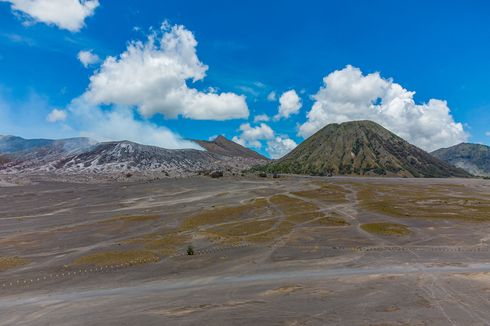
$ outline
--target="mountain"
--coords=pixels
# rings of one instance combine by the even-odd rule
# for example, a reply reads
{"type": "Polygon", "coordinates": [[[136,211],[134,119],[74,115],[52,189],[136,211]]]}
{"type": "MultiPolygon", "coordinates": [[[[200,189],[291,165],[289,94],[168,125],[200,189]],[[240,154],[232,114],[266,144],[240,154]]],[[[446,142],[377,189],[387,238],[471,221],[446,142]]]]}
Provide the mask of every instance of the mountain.
{"type": "Polygon", "coordinates": [[[12,154],[25,153],[42,149],[46,149],[50,148],[61,152],[68,152],[79,151],[87,148],[96,143],[96,142],[88,138],[82,137],[57,140],[47,139],[26,139],[15,136],[4,136],[0,135],[0,154],[12,154]]]}
{"type": "Polygon", "coordinates": [[[184,149],[167,149],[154,146],[143,145],[128,141],[118,141],[97,143],[87,138],[76,138],[60,140],[43,140],[42,142],[26,140],[19,137],[8,136],[2,138],[1,144],[4,151],[0,151],[0,174],[14,175],[18,174],[27,175],[71,175],[89,176],[95,179],[100,176],[121,176],[138,175],[147,177],[172,176],[181,176],[216,170],[221,170],[232,173],[248,169],[256,165],[266,163],[267,159],[223,137],[213,142],[205,142],[210,144],[208,150],[184,149]]]}
{"type": "Polygon", "coordinates": [[[23,151],[50,145],[55,140],[45,139],[25,139],[20,137],[12,136],[8,136],[0,135],[0,152],[5,154],[23,151]]]}
{"type": "Polygon", "coordinates": [[[378,175],[412,177],[468,177],[470,174],[430,155],[421,149],[409,143],[376,123],[369,121],[354,121],[337,124],[329,124],[307,139],[284,157],[267,165],[264,169],[270,172],[323,175],[327,174],[340,175],[378,175]]]}
{"type": "Polygon", "coordinates": [[[466,143],[462,143],[451,147],[438,149],[430,154],[453,165],[465,170],[472,174],[482,176],[490,176],[490,147],[485,145],[466,143]]]}
{"type": "Polygon", "coordinates": [[[212,141],[196,140],[191,140],[196,143],[208,151],[214,153],[227,156],[236,157],[240,157],[256,159],[261,160],[268,160],[267,158],[254,151],[249,149],[234,142],[229,140],[223,136],[220,135],[212,141]]]}

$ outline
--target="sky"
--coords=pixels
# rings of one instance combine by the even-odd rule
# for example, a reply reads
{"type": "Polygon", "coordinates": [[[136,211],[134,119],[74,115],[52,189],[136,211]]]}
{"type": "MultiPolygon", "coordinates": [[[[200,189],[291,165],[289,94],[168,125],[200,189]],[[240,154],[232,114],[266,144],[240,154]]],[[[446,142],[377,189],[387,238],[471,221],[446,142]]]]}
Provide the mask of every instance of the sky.
{"type": "Polygon", "coordinates": [[[309,1],[251,1],[47,0],[0,0],[0,134],[11,134],[29,138],[62,138],[84,136],[100,141],[124,139],[168,148],[198,148],[190,139],[211,139],[220,134],[272,158],[280,157],[327,124],[356,120],[373,120],[419,147],[429,151],[463,142],[490,144],[490,3],[486,1],[309,1]]]}

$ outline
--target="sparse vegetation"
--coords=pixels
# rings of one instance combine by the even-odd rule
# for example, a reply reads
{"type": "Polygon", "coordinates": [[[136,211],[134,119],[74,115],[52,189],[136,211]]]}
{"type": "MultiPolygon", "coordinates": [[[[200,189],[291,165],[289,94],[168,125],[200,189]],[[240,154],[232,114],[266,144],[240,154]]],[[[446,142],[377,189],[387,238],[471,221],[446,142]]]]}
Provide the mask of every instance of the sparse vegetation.
{"type": "Polygon", "coordinates": [[[135,250],[129,251],[122,251],[100,252],[79,257],[73,263],[73,265],[94,265],[99,266],[114,265],[131,263],[135,264],[139,264],[148,261],[158,261],[159,257],[155,254],[149,251],[135,250]]]}
{"type": "Polygon", "coordinates": [[[319,186],[319,187],[315,189],[293,192],[292,194],[297,196],[329,202],[342,203],[347,201],[346,196],[346,190],[341,186],[330,183],[322,182],[316,182],[315,184],[319,186]]]}
{"type": "Polygon", "coordinates": [[[401,224],[380,222],[381,223],[374,223],[362,224],[361,227],[364,231],[375,234],[383,235],[396,236],[400,236],[409,235],[410,231],[407,226],[401,224]]]}
{"type": "Polygon", "coordinates": [[[290,222],[286,221],[282,221],[277,224],[274,228],[262,233],[250,236],[245,239],[250,242],[259,243],[265,243],[273,241],[283,236],[288,234],[292,231],[294,224],[290,222]]]}
{"type": "Polygon", "coordinates": [[[277,206],[284,214],[287,220],[294,223],[304,223],[316,218],[322,217],[324,214],[318,210],[318,206],[312,203],[296,198],[285,195],[275,195],[270,198],[271,203],[277,206]]]}
{"type": "Polygon", "coordinates": [[[190,257],[190,255],[194,255],[194,250],[193,246],[189,245],[187,248],[186,252],[188,256],[189,255],[190,257]]]}
{"type": "Polygon", "coordinates": [[[143,222],[154,221],[160,219],[160,216],[156,215],[131,215],[129,216],[118,216],[102,222],[100,223],[106,223],[119,222],[117,221],[124,222],[143,222]]]}
{"type": "Polygon", "coordinates": [[[267,207],[267,201],[264,199],[257,199],[248,203],[237,206],[227,206],[204,210],[186,219],[181,225],[181,230],[190,230],[207,225],[214,225],[238,220],[247,216],[256,216],[267,207]]]}
{"type": "Polygon", "coordinates": [[[357,196],[363,209],[380,213],[390,216],[401,217],[433,218],[454,219],[458,219],[470,221],[481,221],[490,220],[490,198],[481,194],[462,185],[433,185],[429,186],[407,185],[402,186],[394,185],[368,184],[357,184],[358,192],[357,196]]]}
{"type": "Polygon", "coordinates": [[[19,257],[15,256],[11,257],[12,256],[0,256],[0,272],[3,271],[10,269],[28,264],[30,261],[24,258],[19,257]]]}

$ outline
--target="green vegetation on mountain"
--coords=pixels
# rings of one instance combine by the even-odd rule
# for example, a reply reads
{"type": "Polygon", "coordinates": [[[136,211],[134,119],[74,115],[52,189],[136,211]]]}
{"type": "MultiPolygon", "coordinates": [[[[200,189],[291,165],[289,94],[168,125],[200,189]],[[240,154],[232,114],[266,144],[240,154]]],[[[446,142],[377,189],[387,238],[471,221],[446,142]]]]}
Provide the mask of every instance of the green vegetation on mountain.
{"type": "Polygon", "coordinates": [[[470,174],[430,155],[421,149],[409,143],[376,123],[369,121],[355,121],[338,124],[329,124],[307,139],[286,156],[263,167],[266,172],[319,175],[359,175],[417,177],[468,177],[470,174]]]}

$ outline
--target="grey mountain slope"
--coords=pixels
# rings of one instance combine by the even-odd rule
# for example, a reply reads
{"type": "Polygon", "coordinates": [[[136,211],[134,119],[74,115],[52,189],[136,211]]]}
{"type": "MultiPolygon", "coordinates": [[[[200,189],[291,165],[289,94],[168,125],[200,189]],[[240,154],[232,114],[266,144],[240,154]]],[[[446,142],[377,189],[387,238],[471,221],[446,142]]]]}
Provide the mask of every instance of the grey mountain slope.
{"type": "Polygon", "coordinates": [[[472,174],[482,176],[490,176],[490,147],[482,144],[462,143],[451,147],[438,149],[430,154],[453,165],[463,169],[472,174]]]}
{"type": "MultiPolygon", "coordinates": [[[[48,141],[26,149],[21,146],[9,146],[18,150],[10,153],[1,153],[0,173],[7,174],[37,174],[50,173],[59,175],[66,174],[89,174],[93,175],[104,174],[138,173],[148,175],[182,176],[209,170],[221,170],[235,172],[247,169],[255,165],[265,162],[265,159],[258,159],[242,154],[237,157],[235,152],[228,151],[227,155],[222,155],[220,151],[187,149],[166,149],[154,146],[143,145],[128,141],[122,141],[95,143],[85,138],[77,138],[64,140],[48,141]]],[[[235,148],[229,140],[221,140],[227,144],[226,148],[235,148]]],[[[14,140],[19,143],[19,138],[14,140]]]]}
{"type": "Polygon", "coordinates": [[[307,139],[284,157],[267,165],[265,169],[271,172],[306,174],[363,175],[379,175],[413,177],[466,177],[471,176],[466,172],[436,158],[419,148],[407,142],[381,126],[371,121],[353,121],[340,124],[329,124],[307,139]]]}
{"type": "Polygon", "coordinates": [[[254,159],[267,161],[268,159],[262,155],[241,145],[229,140],[223,136],[220,135],[212,141],[198,140],[192,140],[208,151],[213,153],[227,156],[238,157],[250,158],[254,159]]]}

